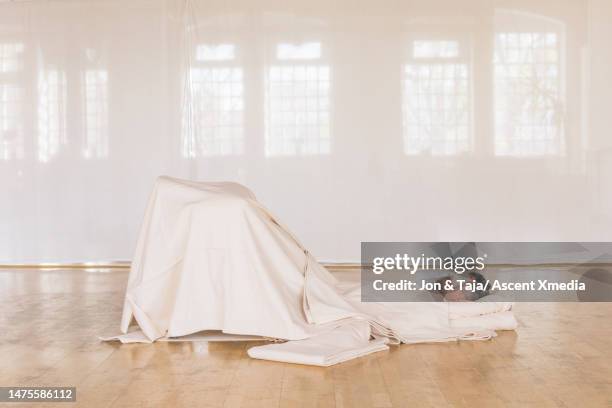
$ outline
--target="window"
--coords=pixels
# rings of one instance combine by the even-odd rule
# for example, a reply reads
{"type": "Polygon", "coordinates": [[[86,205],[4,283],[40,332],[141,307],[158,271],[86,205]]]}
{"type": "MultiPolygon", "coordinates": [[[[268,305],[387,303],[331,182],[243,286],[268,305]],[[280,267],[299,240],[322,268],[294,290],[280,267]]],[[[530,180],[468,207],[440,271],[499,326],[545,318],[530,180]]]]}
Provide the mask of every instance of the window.
{"type": "Polygon", "coordinates": [[[66,119],[67,99],[66,76],[64,71],[53,68],[46,68],[39,71],[38,88],[38,159],[42,162],[47,162],[58,152],[61,145],[67,143],[66,134],[66,119]]]}
{"type": "Polygon", "coordinates": [[[561,91],[561,60],[560,35],[555,32],[500,32],[495,35],[494,73],[495,79],[495,154],[505,156],[559,155],[564,153],[565,143],[563,135],[563,107],[561,91]]]}
{"type": "Polygon", "coordinates": [[[265,138],[265,152],[267,156],[290,155],[313,155],[330,153],[331,147],[330,124],[330,67],[325,61],[322,45],[318,42],[309,42],[301,44],[280,43],[276,46],[273,63],[269,66],[266,73],[265,138]]]}
{"type": "Polygon", "coordinates": [[[108,74],[106,70],[100,69],[87,69],[84,73],[84,102],[85,124],[85,132],[84,149],[83,153],[85,158],[103,158],[108,156],[108,74]]]}
{"type": "Polygon", "coordinates": [[[403,75],[403,116],[404,150],[405,154],[414,155],[425,153],[435,155],[455,155],[469,151],[472,147],[471,124],[471,97],[469,63],[469,53],[466,44],[457,40],[440,40],[420,39],[412,41],[408,58],[409,62],[405,65],[403,75]]]}
{"type": "Polygon", "coordinates": [[[23,68],[24,45],[21,43],[0,43],[0,160],[23,159],[24,155],[23,123],[22,114],[24,93],[23,89],[20,85],[23,68]]]}
{"type": "Polygon", "coordinates": [[[190,69],[188,76],[188,100],[185,118],[182,152],[185,157],[228,155],[242,154],[244,149],[243,131],[244,109],[243,70],[238,64],[235,45],[231,44],[207,45],[203,44],[196,47],[195,67],[190,69]]]}

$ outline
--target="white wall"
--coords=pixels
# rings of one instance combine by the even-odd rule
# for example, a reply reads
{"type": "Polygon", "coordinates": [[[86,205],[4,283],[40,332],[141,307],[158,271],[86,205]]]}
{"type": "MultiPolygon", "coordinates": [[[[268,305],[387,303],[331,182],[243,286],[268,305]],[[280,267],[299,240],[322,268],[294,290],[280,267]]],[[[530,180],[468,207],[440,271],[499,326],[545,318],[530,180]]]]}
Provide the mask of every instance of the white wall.
{"type": "Polygon", "coordinates": [[[612,239],[612,139],[609,132],[612,56],[612,4],[607,0],[405,1],[356,2],[344,1],[183,1],[179,0],[0,2],[0,263],[129,260],[153,177],[162,174],[205,180],[235,180],[246,184],[324,261],[359,261],[359,241],[608,241],[612,239]]]}

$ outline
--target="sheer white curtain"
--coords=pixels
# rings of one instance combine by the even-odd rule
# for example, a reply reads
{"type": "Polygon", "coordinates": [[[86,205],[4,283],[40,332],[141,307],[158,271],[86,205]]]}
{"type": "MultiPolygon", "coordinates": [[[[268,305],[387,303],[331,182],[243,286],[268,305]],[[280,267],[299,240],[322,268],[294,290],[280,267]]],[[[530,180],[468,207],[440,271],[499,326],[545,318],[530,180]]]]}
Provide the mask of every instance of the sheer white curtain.
{"type": "Polygon", "coordinates": [[[531,1],[384,1],[358,5],[348,1],[261,1],[145,0],[111,1],[38,1],[0,2],[0,263],[67,262],[129,260],[152,181],[159,174],[203,180],[235,180],[247,185],[324,261],[359,261],[360,240],[439,241],[608,240],[612,239],[612,202],[607,187],[612,180],[612,142],[608,132],[610,83],[606,73],[612,68],[610,47],[612,6],[604,0],[531,1]]]}

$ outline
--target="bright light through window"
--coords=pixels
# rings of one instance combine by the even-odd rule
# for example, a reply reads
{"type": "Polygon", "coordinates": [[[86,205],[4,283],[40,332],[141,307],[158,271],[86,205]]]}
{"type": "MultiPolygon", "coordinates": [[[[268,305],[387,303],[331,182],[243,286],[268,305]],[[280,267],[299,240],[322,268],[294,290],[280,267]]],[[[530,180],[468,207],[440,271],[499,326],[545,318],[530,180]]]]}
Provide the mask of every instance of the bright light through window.
{"type": "Polygon", "coordinates": [[[281,44],[277,45],[277,60],[268,69],[266,77],[266,139],[265,148],[267,156],[284,155],[305,155],[328,154],[331,149],[330,120],[330,92],[331,84],[330,69],[323,57],[320,43],[307,43],[302,45],[281,44]]]}
{"type": "Polygon", "coordinates": [[[23,123],[24,96],[24,89],[22,85],[24,44],[20,43],[0,43],[0,160],[23,159],[25,154],[23,123]]]}
{"type": "Polygon", "coordinates": [[[559,37],[555,32],[516,32],[496,33],[495,40],[494,75],[495,79],[495,151],[496,155],[521,156],[554,155],[563,154],[565,147],[563,132],[563,105],[561,91],[561,61],[559,37]]]}
{"type": "Polygon", "coordinates": [[[107,70],[99,69],[87,69],[84,74],[84,97],[85,119],[85,132],[84,149],[83,153],[85,158],[104,158],[108,156],[108,76],[107,70]]]}
{"type": "Polygon", "coordinates": [[[66,143],[67,98],[66,79],[65,72],[57,69],[44,69],[39,72],[38,94],[38,159],[43,162],[49,161],[54,155],[58,153],[61,145],[66,143]]]}
{"type": "Polygon", "coordinates": [[[244,111],[243,67],[239,66],[236,47],[230,43],[219,45],[199,45],[196,52],[197,58],[196,66],[190,69],[188,76],[188,103],[184,118],[183,153],[184,157],[238,155],[243,153],[244,149],[243,123],[244,111]]]}
{"type": "Polygon", "coordinates": [[[16,72],[22,69],[22,57],[24,50],[24,45],[21,43],[0,43],[0,73],[16,72]]]}
{"type": "Polygon", "coordinates": [[[467,57],[460,54],[459,41],[432,41],[420,40],[413,42],[412,58],[404,68],[403,79],[403,112],[404,150],[406,154],[457,155],[468,151],[472,148],[471,125],[471,96],[469,67],[467,57]]]}

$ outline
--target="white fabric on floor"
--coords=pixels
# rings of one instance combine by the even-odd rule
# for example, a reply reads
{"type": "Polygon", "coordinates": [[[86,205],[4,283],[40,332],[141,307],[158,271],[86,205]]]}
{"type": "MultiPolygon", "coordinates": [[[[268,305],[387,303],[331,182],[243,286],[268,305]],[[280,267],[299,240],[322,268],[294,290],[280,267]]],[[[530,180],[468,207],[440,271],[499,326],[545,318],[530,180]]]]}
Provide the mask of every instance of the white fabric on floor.
{"type": "Polygon", "coordinates": [[[290,340],[312,339],[310,341],[254,350],[259,356],[272,354],[324,364],[363,354],[380,347],[382,342],[370,342],[370,335],[389,338],[393,342],[446,341],[460,339],[486,339],[496,335],[488,323],[479,325],[476,317],[508,310],[508,305],[494,305],[487,303],[472,303],[468,306],[446,303],[360,303],[358,288],[347,289],[310,255],[289,231],[285,228],[259,203],[248,189],[236,183],[203,183],[160,177],[157,181],[147,207],[129,277],[121,325],[121,331],[125,334],[134,318],[143,334],[131,333],[112,337],[121,341],[153,341],[164,338],[184,336],[206,330],[217,330],[227,333],[290,340]],[[362,326],[368,321],[371,332],[364,338],[347,335],[344,343],[340,341],[337,349],[330,349],[328,340],[352,331],[357,320],[362,326]],[[304,347],[322,352],[318,356],[296,357],[304,347]],[[475,317],[469,323],[451,324],[451,318],[475,317]]]}
{"type": "MultiPolygon", "coordinates": [[[[255,341],[270,340],[264,337],[244,335],[229,334],[218,331],[202,331],[200,332],[178,337],[164,337],[157,339],[157,341],[174,342],[202,341],[211,342],[246,341],[255,341]]],[[[98,338],[102,341],[119,341],[122,343],[145,343],[150,341],[141,330],[136,330],[125,334],[98,338]]]]}
{"type": "Polygon", "coordinates": [[[328,366],[376,352],[387,350],[388,338],[378,338],[370,340],[371,333],[368,321],[362,320],[352,320],[351,322],[331,330],[325,333],[316,335],[307,339],[253,347],[248,350],[248,355],[253,358],[283,362],[321,366],[328,366]]]}
{"type": "Polygon", "coordinates": [[[471,317],[466,317],[450,320],[450,326],[456,329],[471,328],[477,327],[484,328],[492,331],[503,330],[514,330],[517,326],[517,322],[512,311],[503,311],[505,312],[500,312],[475,316],[471,317]]]}

